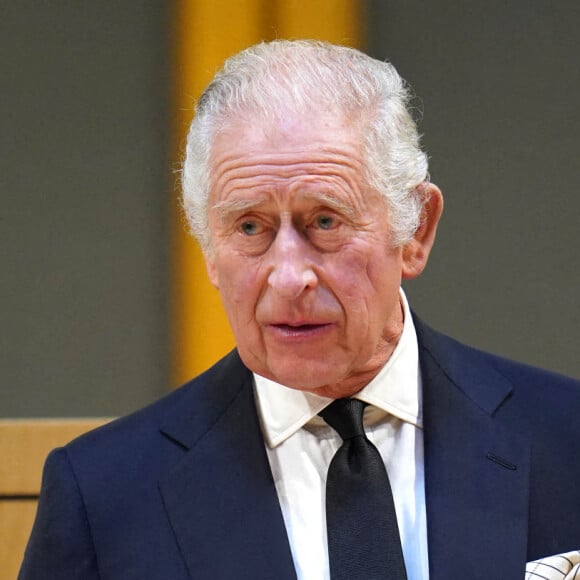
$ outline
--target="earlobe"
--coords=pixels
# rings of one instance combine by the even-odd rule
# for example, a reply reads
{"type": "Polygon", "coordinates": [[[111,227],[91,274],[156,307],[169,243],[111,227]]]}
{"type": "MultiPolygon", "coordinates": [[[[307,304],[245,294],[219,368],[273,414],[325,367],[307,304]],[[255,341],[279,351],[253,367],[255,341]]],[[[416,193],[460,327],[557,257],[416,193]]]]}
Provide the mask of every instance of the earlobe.
{"type": "Polygon", "coordinates": [[[402,275],[403,279],[411,279],[420,275],[426,267],[430,252],[434,244],[437,228],[443,209],[443,197],[441,192],[436,185],[430,183],[426,183],[419,186],[422,190],[422,194],[425,200],[421,217],[421,223],[413,237],[403,248],[403,254],[402,275]]]}

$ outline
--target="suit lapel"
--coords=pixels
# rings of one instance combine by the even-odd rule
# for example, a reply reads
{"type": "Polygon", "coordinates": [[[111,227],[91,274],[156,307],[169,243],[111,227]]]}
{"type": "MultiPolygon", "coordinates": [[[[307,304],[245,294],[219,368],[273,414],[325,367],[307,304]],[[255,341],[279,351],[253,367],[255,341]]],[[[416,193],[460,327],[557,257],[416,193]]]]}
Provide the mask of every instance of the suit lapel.
{"type": "Polygon", "coordinates": [[[296,579],[288,540],[268,462],[254,404],[251,376],[235,353],[222,363],[208,385],[203,385],[204,394],[195,401],[194,415],[170,417],[163,430],[165,434],[189,449],[182,460],[160,484],[163,500],[179,545],[192,578],[204,578],[269,580],[273,578],[284,580],[296,579]]]}
{"type": "Polygon", "coordinates": [[[446,580],[450,578],[493,579],[510,579],[522,576],[526,560],[529,475],[529,446],[527,437],[511,432],[494,416],[511,395],[511,385],[473,351],[435,333],[417,321],[424,397],[425,467],[430,580],[446,580]]]}

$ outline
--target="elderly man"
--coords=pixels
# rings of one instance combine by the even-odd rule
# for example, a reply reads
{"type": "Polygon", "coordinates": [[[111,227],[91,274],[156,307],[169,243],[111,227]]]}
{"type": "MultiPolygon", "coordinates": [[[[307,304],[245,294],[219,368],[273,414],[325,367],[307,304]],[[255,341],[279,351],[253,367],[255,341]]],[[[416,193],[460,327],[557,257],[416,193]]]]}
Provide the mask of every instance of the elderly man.
{"type": "Polygon", "coordinates": [[[184,171],[184,205],[193,230],[203,249],[211,282],[219,289],[238,348],[197,379],[146,409],[89,434],[50,455],[46,466],[38,515],[20,576],[21,580],[351,579],[512,580],[523,577],[526,561],[579,547],[580,466],[576,460],[580,390],[577,382],[476,351],[432,331],[410,312],[400,281],[418,276],[426,266],[443,206],[441,191],[428,180],[427,160],[408,110],[408,92],[394,68],[352,49],[309,41],[280,41],[253,47],[229,59],[200,99],[189,136],[184,171]]]}

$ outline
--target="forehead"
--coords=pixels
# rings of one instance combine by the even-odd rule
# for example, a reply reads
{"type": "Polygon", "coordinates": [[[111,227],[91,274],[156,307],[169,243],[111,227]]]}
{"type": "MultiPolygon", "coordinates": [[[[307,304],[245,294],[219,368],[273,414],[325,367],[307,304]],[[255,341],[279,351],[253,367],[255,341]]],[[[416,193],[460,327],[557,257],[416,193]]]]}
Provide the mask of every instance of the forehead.
{"type": "Polygon", "coordinates": [[[287,110],[280,113],[270,120],[262,118],[258,115],[246,114],[234,119],[226,120],[215,136],[212,148],[213,158],[216,151],[239,144],[243,139],[243,150],[269,150],[273,152],[284,149],[284,146],[304,149],[314,152],[319,148],[325,148],[333,142],[339,145],[359,148],[362,144],[362,135],[360,119],[351,118],[339,113],[301,113],[287,110]]]}
{"type": "Polygon", "coordinates": [[[216,134],[210,154],[210,176],[212,197],[226,195],[245,185],[257,186],[262,182],[275,182],[293,179],[305,183],[315,181],[346,181],[349,187],[362,183],[366,174],[363,152],[363,139],[360,124],[337,115],[299,115],[289,112],[273,122],[253,119],[237,119],[229,122],[216,134]]]}

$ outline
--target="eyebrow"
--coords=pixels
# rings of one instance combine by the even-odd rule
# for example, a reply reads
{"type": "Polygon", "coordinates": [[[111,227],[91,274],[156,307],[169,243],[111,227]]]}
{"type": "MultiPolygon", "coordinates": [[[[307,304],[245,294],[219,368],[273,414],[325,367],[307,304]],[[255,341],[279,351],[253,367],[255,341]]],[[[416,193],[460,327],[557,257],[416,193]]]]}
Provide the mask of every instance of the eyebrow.
{"type": "MultiPolygon", "coordinates": [[[[253,209],[269,201],[266,197],[255,199],[224,200],[216,203],[211,208],[219,213],[222,218],[229,214],[240,213],[253,209]]],[[[353,207],[345,203],[334,195],[322,192],[317,192],[314,194],[298,194],[302,199],[309,200],[313,200],[327,206],[331,209],[352,219],[356,218],[356,212],[353,207]]]]}
{"type": "Polygon", "coordinates": [[[322,202],[330,208],[336,211],[345,215],[351,219],[354,219],[356,216],[356,211],[352,206],[345,203],[334,195],[322,192],[319,192],[314,195],[307,197],[312,197],[316,200],[322,202]]]}
{"type": "Polygon", "coordinates": [[[211,209],[216,211],[222,215],[225,215],[231,213],[237,213],[249,210],[263,204],[266,200],[262,198],[250,200],[249,199],[231,200],[227,200],[221,201],[213,205],[211,209]]]}

